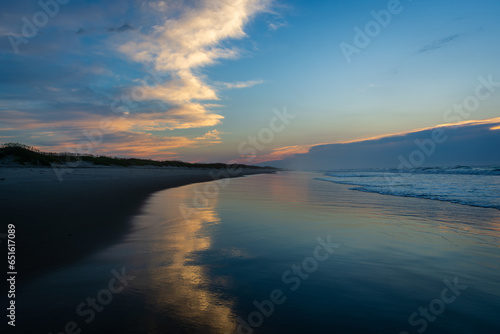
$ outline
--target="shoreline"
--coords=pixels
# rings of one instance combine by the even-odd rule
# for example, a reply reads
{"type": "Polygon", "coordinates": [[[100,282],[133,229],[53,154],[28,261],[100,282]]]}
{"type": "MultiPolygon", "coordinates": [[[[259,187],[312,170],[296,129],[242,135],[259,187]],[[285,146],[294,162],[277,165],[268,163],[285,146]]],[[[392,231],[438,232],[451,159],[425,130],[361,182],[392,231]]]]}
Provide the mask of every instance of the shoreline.
{"type": "Polygon", "coordinates": [[[496,328],[495,314],[499,293],[499,272],[493,266],[500,258],[499,239],[500,213],[496,210],[474,209],[457,204],[350,191],[349,186],[316,180],[317,173],[292,172],[234,179],[201,210],[194,210],[187,223],[179,206],[192,207],[194,195],[215,182],[190,185],[158,192],[150,196],[130,225],[130,232],[118,242],[82,260],[49,273],[19,288],[18,328],[26,332],[59,332],[70,322],[75,322],[74,328],[93,333],[121,332],[126,333],[157,332],[183,332],[232,333],[245,327],[266,332],[311,332],[310,323],[314,324],[313,333],[332,326],[347,332],[370,332],[370,328],[383,328],[385,332],[398,333],[414,326],[407,319],[422,306],[432,305],[447,281],[471,286],[451,305],[446,304],[448,314],[432,324],[433,332],[471,333],[482,322],[482,328],[496,328]],[[120,294],[105,295],[114,270],[128,278],[120,294]],[[90,304],[92,300],[105,311],[96,314],[96,320],[88,323],[88,310],[97,310],[90,304]],[[257,311],[265,321],[262,326],[250,324],[257,311]],[[272,293],[278,289],[282,298],[275,303],[272,293]],[[278,312],[267,318],[263,312],[272,308],[278,312]],[[367,314],[365,322],[359,324],[359,312],[367,314]],[[469,305],[485,305],[471,310],[469,305]],[[327,246],[318,252],[318,244],[327,246]],[[389,313],[391,326],[386,325],[389,313]]]}
{"type": "MultiPolygon", "coordinates": [[[[0,171],[0,208],[5,226],[12,223],[16,226],[17,264],[20,282],[24,282],[82,259],[118,241],[129,231],[132,218],[139,213],[146,199],[155,192],[185,185],[216,180],[225,169],[171,168],[126,168],[122,167],[92,168],[75,168],[65,175],[64,181],[59,182],[52,168],[34,167],[2,167],[0,171]]],[[[244,169],[237,173],[225,176],[233,177],[276,172],[276,170],[256,169],[244,169]]]]}

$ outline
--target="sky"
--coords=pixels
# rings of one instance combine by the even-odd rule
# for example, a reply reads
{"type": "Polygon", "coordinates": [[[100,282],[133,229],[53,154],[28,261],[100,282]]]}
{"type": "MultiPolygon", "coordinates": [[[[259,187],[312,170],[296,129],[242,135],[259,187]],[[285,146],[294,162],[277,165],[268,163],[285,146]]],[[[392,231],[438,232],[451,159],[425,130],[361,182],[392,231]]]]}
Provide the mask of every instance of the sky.
{"type": "Polygon", "coordinates": [[[401,171],[424,167],[485,166],[499,166],[500,128],[500,116],[499,118],[481,121],[468,121],[459,123],[455,125],[445,125],[403,133],[389,135],[371,139],[342,143],[312,146],[306,153],[297,154],[275,161],[262,163],[278,167],[299,170],[336,170],[378,168],[396,168],[401,171]]]}
{"type": "MultiPolygon", "coordinates": [[[[464,131],[452,131],[455,139],[442,146],[454,152],[451,143],[462,143],[472,130],[478,139],[497,135],[500,100],[500,2],[493,0],[333,1],[238,0],[158,1],[121,0],[99,1],[51,0],[0,2],[0,142],[18,142],[49,151],[209,162],[240,162],[254,164],[272,161],[299,161],[309,152],[312,165],[315,152],[329,145],[365,142],[369,144],[378,139],[429,134],[424,129],[441,128],[446,124],[458,125],[464,131]]],[[[342,159],[355,161],[364,152],[357,143],[342,159]]],[[[381,165],[397,164],[396,154],[380,155],[381,165]]],[[[477,140],[487,148],[497,157],[492,143],[477,140]]],[[[414,141],[406,148],[409,155],[415,148],[414,141]]],[[[336,150],[327,150],[334,163],[336,150]]],[[[443,159],[443,163],[460,162],[443,159]]]]}

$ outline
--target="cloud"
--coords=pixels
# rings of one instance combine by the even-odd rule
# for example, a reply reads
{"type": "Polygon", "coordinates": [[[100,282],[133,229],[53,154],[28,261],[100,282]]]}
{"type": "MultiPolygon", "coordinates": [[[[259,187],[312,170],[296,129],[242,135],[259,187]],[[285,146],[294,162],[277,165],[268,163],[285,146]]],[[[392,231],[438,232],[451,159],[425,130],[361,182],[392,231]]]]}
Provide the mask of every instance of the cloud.
{"type": "MultiPolygon", "coordinates": [[[[195,138],[191,138],[178,136],[166,137],[160,137],[145,133],[138,133],[132,132],[121,131],[110,134],[107,134],[102,144],[96,144],[89,147],[84,145],[85,152],[74,143],[79,143],[76,137],[63,137],[58,133],[58,137],[51,141],[46,142],[47,146],[40,145],[39,148],[43,150],[47,150],[59,152],[78,151],[85,154],[103,155],[133,157],[145,157],[157,159],[176,159],[177,155],[174,151],[179,148],[186,147],[199,147],[213,144],[215,141],[209,142],[195,138]]],[[[49,133],[39,133],[47,138],[49,133]]],[[[89,141],[82,140],[87,145],[89,141]]]]}
{"type": "Polygon", "coordinates": [[[124,32],[129,30],[133,30],[137,29],[135,28],[128,23],[126,23],[122,25],[117,27],[112,27],[107,29],[108,32],[117,32],[119,33],[124,32]]]}
{"type": "MultiPolygon", "coordinates": [[[[40,33],[21,49],[22,56],[12,56],[12,48],[7,38],[0,40],[0,49],[6,50],[0,77],[0,85],[4,91],[0,100],[0,129],[3,136],[34,145],[73,145],[85,139],[81,131],[98,129],[102,119],[111,115],[115,132],[105,136],[102,149],[113,154],[113,147],[124,147],[118,152],[140,152],[139,147],[127,151],[125,140],[136,140],[144,145],[144,151],[154,151],[155,145],[170,152],[176,147],[191,147],[221,143],[220,132],[212,129],[224,120],[216,103],[220,100],[217,89],[224,89],[223,85],[213,84],[201,73],[205,67],[226,59],[238,58],[241,51],[229,43],[233,40],[244,38],[246,25],[259,13],[266,11],[268,0],[202,1],[118,1],[101,4],[74,4],[64,9],[66,14],[51,18],[51,28],[40,33]],[[185,136],[173,135],[174,140],[146,134],[149,131],[167,131],[192,128],[203,128],[196,133],[185,136]],[[147,85],[138,73],[145,68],[152,70],[156,84],[147,85]],[[105,42],[108,48],[121,53],[120,57],[115,57],[102,47],[105,42]],[[126,111],[127,117],[119,117],[111,111],[126,111]],[[34,60],[37,66],[29,66],[34,60]]],[[[0,36],[20,32],[20,17],[39,7],[34,2],[30,8],[13,2],[0,25],[0,36]]],[[[258,84],[250,81],[232,84],[234,88],[258,84]]]]}
{"type": "MultiPolygon", "coordinates": [[[[216,90],[204,81],[202,76],[197,73],[200,68],[213,64],[222,59],[236,59],[239,55],[239,51],[221,43],[231,39],[240,39],[246,36],[244,28],[251,18],[260,12],[265,11],[269,1],[262,0],[212,1],[206,0],[199,2],[196,7],[186,9],[182,14],[175,18],[167,18],[161,24],[154,27],[150,34],[137,34],[136,38],[119,47],[120,51],[135,61],[152,67],[161,76],[168,75],[169,79],[164,82],[153,87],[138,87],[142,101],[153,100],[166,102],[176,107],[171,110],[165,111],[165,117],[172,121],[172,116],[176,116],[178,129],[182,128],[212,125],[218,124],[223,117],[214,113],[208,109],[209,105],[200,102],[210,100],[219,100],[216,90]]],[[[233,88],[243,88],[238,86],[251,86],[259,82],[228,84],[233,88]]],[[[166,9],[167,4],[160,2],[150,3],[150,6],[158,6],[166,9]]]]}
{"type": "Polygon", "coordinates": [[[171,7],[166,1],[153,1],[148,3],[148,5],[156,11],[165,12],[171,7]]]}
{"type": "MultiPolygon", "coordinates": [[[[263,162],[267,162],[281,160],[293,156],[297,154],[304,154],[308,152],[313,145],[295,145],[293,146],[289,146],[277,148],[272,150],[271,153],[265,155],[261,155],[257,157],[250,162],[253,164],[257,164],[263,162]]],[[[241,162],[246,163],[246,159],[241,162]]]]}
{"type": "Polygon", "coordinates": [[[155,26],[153,32],[149,35],[142,35],[136,41],[132,41],[122,46],[120,50],[139,62],[150,62],[154,64],[156,70],[165,71],[189,70],[215,63],[219,59],[234,58],[238,56],[237,50],[221,46],[221,42],[228,39],[239,39],[246,36],[243,29],[252,16],[266,9],[266,1],[258,0],[216,1],[206,0],[200,2],[199,7],[187,9],[178,19],[166,19],[162,25],[155,26]]]}
{"type": "Polygon", "coordinates": [[[318,145],[314,146],[305,154],[297,154],[279,161],[270,161],[261,163],[284,168],[318,170],[364,168],[397,168],[403,159],[410,161],[412,156],[424,154],[425,159],[417,166],[482,165],[500,164],[500,158],[497,151],[500,144],[500,133],[491,129],[500,128],[500,118],[479,121],[468,121],[456,124],[445,124],[431,128],[422,129],[404,133],[382,136],[363,140],[340,143],[318,145]],[[433,140],[438,132],[438,138],[445,138],[440,142],[433,140]]]}
{"type": "Polygon", "coordinates": [[[124,24],[112,27],[106,28],[102,27],[95,27],[81,28],[83,27],[78,28],[75,34],[79,35],[90,34],[102,34],[106,32],[111,33],[122,33],[128,31],[133,31],[138,29],[129,23],[124,23],[124,24]]]}
{"type": "Polygon", "coordinates": [[[172,79],[161,85],[153,86],[143,86],[138,88],[138,96],[140,96],[142,100],[158,100],[172,103],[177,105],[181,105],[185,103],[189,103],[194,100],[218,100],[216,92],[209,86],[203,83],[200,78],[193,75],[190,71],[182,70],[174,74],[172,79]]]}
{"type": "Polygon", "coordinates": [[[2,121],[0,125],[0,130],[3,134],[2,141],[21,142],[36,146],[43,150],[60,152],[77,151],[81,153],[136,157],[146,157],[162,159],[178,158],[174,150],[187,147],[192,148],[204,147],[221,143],[220,132],[214,129],[198,137],[176,136],[165,137],[143,132],[136,132],[137,128],[159,130],[166,125],[154,125],[160,120],[154,120],[154,116],[139,120],[131,118],[120,118],[108,119],[110,122],[109,127],[102,128],[100,123],[104,120],[101,117],[79,114],[71,119],[40,122],[35,116],[28,113],[14,110],[8,112],[2,111],[2,121]],[[81,151],[78,147],[84,147],[85,151],[81,151]]]}
{"type": "Polygon", "coordinates": [[[22,34],[18,33],[15,33],[7,27],[3,26],[0,25],[0,37],[7,37],[9,36],[22,37],[22,34]]]}
{"type": "Polygon", "coordinates": [[[0,113],[1,117],[0,126],[0,131],[13,131],[18,129],[22,129],[35,123],[36,125],[37,119],[27,112],[18,110],[1,110],[0,113]]]}
{"type": "Polygon", "coordinates": [[[252,80],[250,81],[243,82],[227,83],[221,83],[228,89],[239,89],[252,87],[256,85],[261,84],[265,81],[261,80],[252,80]]]}
{"type": "Polygon", "coordinates": [[[215,130],[212,130],[203,135],[203,136],[195,138],[197,140],[203,142],[220,143],[220,133],[218,130],[214,129],[215,130]]]}
{"type": "Polygon", "coordinates": [[[67,111],[63,118],[59,113],[54,114],[50,113],[41,114],[34,112],[27,112],[16,110],[6,110],[0,111],[2,121],[0,123],[0,130],[15,129],[19,130],[42,129],[59,129],[62,131],[70,129],[77,131],[85,129],[98,129],[102,120],[107,117],[112,120],[114,131],[126,131],[141,132],[210,127],[219,124],[223,116],[208,112],[203,104],[191,103],[169,109],[167,112],[154,112],[132,113],[124,115],[121,117],[108,117],[83,111],[67,111]]]}
{"type": "Polygon", "coordinates": [[[276,23],[269,23],[269,29],[273,31],[275,31],[283,27],[287,26],[287,24],[282,22],[278,22],[276,23]]]}
{"type": "Polygon", "coordinates": [[[421,53],[429,51],[432,51],[443,47],[455,40],[459,37],[459,34],[455,34],[447,37],[443,39],[435,41],[419,50],[417,53],[421,53]]]}
{"type": "Polygon", "coordinates": [[[116,127],[124,130],[137,131],[158,131],[165,130],[184,129],[206,127],[210,127],[219,124],[223,116],[209,112],[203,105],[195,103],[189,103],[171,109],[166,112],[133,114],[128,117],[118,121],[116,127]]]}

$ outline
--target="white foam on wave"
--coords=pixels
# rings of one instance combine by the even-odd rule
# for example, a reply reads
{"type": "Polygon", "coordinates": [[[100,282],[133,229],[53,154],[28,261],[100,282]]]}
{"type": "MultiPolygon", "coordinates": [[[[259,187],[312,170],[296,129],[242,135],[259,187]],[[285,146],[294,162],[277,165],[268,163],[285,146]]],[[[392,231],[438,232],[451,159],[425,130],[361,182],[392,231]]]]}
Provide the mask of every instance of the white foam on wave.
{"type": "Polygon", "coordinates": [[[445,201],[467,205],[500,209],[500,172],[495,173],[494,168],[464,168],[460,167],[454,168],[434,168],[430,171],[421,170],[408,173],[391,172],[387,170],[383,171],[355,172],[351,171],[345,172],[341,171],[327,172],[324,177],[317,179],[325,181],[356,186],[350,189],[359,191],[377,193],[387,195],[422,198],[434,200],[445,201]]]}

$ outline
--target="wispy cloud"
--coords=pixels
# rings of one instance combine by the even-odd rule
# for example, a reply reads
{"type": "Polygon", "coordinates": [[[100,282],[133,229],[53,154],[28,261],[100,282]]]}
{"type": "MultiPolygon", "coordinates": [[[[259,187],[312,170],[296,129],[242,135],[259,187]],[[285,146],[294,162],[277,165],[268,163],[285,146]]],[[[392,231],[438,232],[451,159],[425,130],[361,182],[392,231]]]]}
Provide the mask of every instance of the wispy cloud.
{"type": "Polygon", "coordinates": [[[142,100],[157,100],[172,103],[176,105],[188,104],[195,100],[218,100],[215,90],[203,82],[201,78],[194,75],[189,70],[181,70],[172,75],[171,79],[160,85],[154,86],[144,86],[138,88],[140,96],[142,100]]]}
{"type": "Polygon", "coordinates": [[[241,82],[227,83],[223,83],[224,86],[228,89],[237,89],[253,87],[253,86],[261,84],[265,81],[262,80],[250,80],[252,81],[241,82]]]}
{"type": "Polygon", "coordinates": [[[275,31],[283,27],[287,26],[287,24],[283,22],[278,22],[272,23],[274,22],[270,23],[269,24],[269,29],[273,31],[275,31]]]}
{"type": "Polygon", "coordinates": [[[202,142],[206,142],[207,141],[213,143],[219,143],[221,138],[220,137],[220,132],[217,130],[215,129],[208,132],[202,136],[196,138],[194,139],[202,142]]]}
{"type": "MultiPolygon", "coordinates": [[[[301,145],[287,146],[274,149],[269,153],[264,155],[260,155],[251,162],[255,164],[263,162],[275,161],[284,159],[288,157],[291,157],[297,154],[303,154],[308,153],[311,147],[318,145],[317,143],[313,145],[301,145]]],[[[243,160],[242,163],[246,163],[243,160]]]]}
{"type": "MultiPolygon", "coordinates": [[[[245,38],[244,27],[251,18],[258,13],[267,10],[268,0],[213,1],[205,0],[200,2],[196,7],[187,9],[178,17],[165,19],[162,24],[155,26],[151,34],[138,34],[135,39],[121,46],[119,50],[130,57],[134,61],[152,66],[156,71],[164,75],[168,75],[170,79],[154,87],[140,88],[143,100],[157,100],[171,104],[176,107],[171,110],[165,110],[164,117],[170,120],[174,119],[178,121],[173,123],[168,128],[181,128],[217,125],[223,117],[210,110],[208,105],[200,101],[218,100],[217,92],[204,79],[197,71],[203,67],[213,64],[222,59],[233,59],[238,57],[240,53],[237,49],[221,45],[225,40],[245,38]]],[[[249,88],[253,83],[240,83],[240,87],[234,86],[231,88],[243,88],[246,84],[249,88]]],[[[163,7],[168,5],[157,2],[157,6],[163,7]]]]}
{"type": "Polygon", "coordinates": [[[126,118],[117,122],[116,127],[123,130],[136,131],[154,131],[208,127],[218,125],[223,116],[211,112],[207,110],[206,106],[198,103],[185,103],[171,109],[167,112],[147,113],[133,114],[126,118]]]}
{"type": "MultiPolygon", "coordinates": [[[[188,147],[192,148],[208,146],[220,141],[216,138],[211,138],[210,132],[204,136],[197,138],[191,138],[179,136],[164,137],[160,137],[145,133],[125,132],[116,132],[106,136],[106,145],[96,145],[92,150],[92,154],[117,156],[140,157],[145,157],[159,159],[173,159],[178,157],[175,151],[179,148],[188,147]]],[[[76,138],[69,137],[65,138],[61,137],[61,133],[57,133],[59,137],[46,147],[41,146],[40,148],[48,150],[61,152],[68,151],[77,147],[74,143],[76,138]]],[[[49,137],[45,133],[44,137],[49,137]]]]}
{"type": "Polygon", "coordinates": [[[457,39],[460,35],[458,34],[454,34],[440,40],[437,40],[425,46],[416,53],[422,53],[424,52],[436,50],[445,46],[451,42],[457,39]]]}
{"type": "Polygon", "coordinates": [[[109,33],[110,32],[117,32],[119,33],[124,32],[129,30],[133,30],[137,29],[135,28],[128,23],[124,23],[123,25],[116,27],[112,27],[107,29],[109,33]]]}
{"type": "MultiPolygon", "coordinates": [[[[39,141],[39,147],[46,150],[63,152],[78,148],[78,143],[89,141],[85,133],[94,129],[98,133],[106,135],[105,143],[93,145],[91,154],[104,154],[126,156],[139,156],[159,158],[171,158],[175,149],[188,147],[192,148],[208,146],[221,143],[220,132],[215,129],[196,137],[178,136],[163,137],[144,132],[143,130],[161,130],[168,129],[168,124],[173,121],[167,119],[164,124],[158,123],[158,116],[154,114],[132,115],[128,118],[120,118],[112,119],[110,125],[106,131],[100,130],[102,118],[97,115],[91,115],[81,112],[75,112],[70,114],[66,120],[54,120],[40,119],[40,115],[23,111],[13,110],[1,110],[2,121],[0,125],[4,141],[20,141],[21,137],[26,139],[26,132],[29,131],[29,139],[39,141]]],[[[199,122],[196,118],[191,122],[199,122]]]]}

